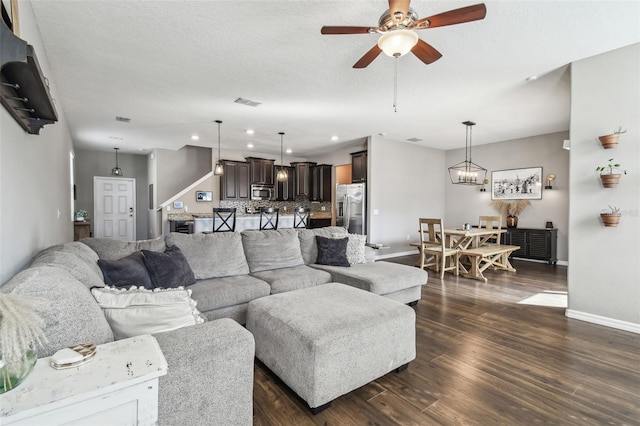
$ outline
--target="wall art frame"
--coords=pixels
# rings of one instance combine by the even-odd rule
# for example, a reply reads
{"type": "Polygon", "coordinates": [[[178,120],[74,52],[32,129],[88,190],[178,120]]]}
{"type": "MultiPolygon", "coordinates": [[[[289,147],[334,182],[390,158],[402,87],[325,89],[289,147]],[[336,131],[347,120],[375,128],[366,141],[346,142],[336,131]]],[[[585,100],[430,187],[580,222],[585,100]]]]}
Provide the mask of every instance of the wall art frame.
{"type": "Polygon", "coordinates": [[[542,199],[542,167],[531,167],[525,168],[491,171],[491,200],[537,200],[542,199]]]}
{"type": "Polygon", "coordinates": [[[213,200],[213,195],[212,191],[196,191],[196,202],[212,202],[213,200]]]}

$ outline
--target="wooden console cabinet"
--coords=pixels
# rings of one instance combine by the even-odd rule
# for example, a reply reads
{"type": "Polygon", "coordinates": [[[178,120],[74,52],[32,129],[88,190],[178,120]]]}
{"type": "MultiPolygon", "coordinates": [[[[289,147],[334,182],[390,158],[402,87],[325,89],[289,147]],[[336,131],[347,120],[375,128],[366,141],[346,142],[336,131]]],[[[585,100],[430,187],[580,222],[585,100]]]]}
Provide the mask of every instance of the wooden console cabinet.
{"type": "Polygon", "coordinates": [[[518,250],[513,252],[511,257],[540,260],[556,265],[557,261],[557,229],[553,228],[507,228],[507,233],[503,234],[502,239],[502,244],[515,245],[522,247],[518,250]]]}

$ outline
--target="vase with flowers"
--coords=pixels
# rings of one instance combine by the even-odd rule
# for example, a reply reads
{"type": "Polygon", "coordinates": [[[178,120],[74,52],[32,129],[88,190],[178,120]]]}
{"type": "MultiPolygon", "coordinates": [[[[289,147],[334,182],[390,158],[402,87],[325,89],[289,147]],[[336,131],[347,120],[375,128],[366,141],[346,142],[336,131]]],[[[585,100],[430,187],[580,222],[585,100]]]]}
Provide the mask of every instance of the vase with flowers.
{"type": "Polygon", "coordinates": [[[85,210],[79,210],[75,212],[75,220],[78,221],[85,221],[88,216],[88,212],[85,210]]]}
{"type": "Polygon", "coordinates": [[[507,227],[512,228],[517,227],[518,221],[518,217],[527,206],[531,204],[529,200],[518,200],[511,202],[504,201],[500,200],[496,200],[491,203],[501,214],[506,215],[506,221],[507,227]]]}
{"type": "Polygon", "coordinates": [[[46,309],[47,303],[43,299],[10,293],[0,293],[0,394],[12,390],[26,379],[37,361],[35,346],[43,343],[47,340],[43,332],[44,322],[38,312],[46,309]]]}

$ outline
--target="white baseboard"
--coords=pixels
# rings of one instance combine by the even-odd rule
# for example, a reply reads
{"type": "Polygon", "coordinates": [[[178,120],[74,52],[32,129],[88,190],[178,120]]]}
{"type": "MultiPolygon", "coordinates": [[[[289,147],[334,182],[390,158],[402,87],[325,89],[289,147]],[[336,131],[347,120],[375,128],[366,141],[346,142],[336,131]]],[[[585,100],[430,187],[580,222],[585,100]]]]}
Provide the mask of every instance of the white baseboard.
{"type": "Polygon", "coordinates": [[[584,312],[568,309],[564,311],[566,317],[583,321],[597,324],[634,333],[640,334],[640,324],[624,321],[592,314],[584,312]]]}

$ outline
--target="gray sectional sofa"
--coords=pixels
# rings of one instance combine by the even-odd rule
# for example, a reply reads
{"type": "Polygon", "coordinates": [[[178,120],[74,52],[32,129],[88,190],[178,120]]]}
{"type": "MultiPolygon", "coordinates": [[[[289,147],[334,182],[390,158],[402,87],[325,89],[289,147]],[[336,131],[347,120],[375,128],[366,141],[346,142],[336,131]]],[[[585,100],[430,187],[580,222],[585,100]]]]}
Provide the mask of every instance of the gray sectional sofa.
{"type": "Polygon", "coordinates": [[[427,282],[427,273],[421,269],[387,262],[370,262],[343,267],[316,265],[317,251],[315,236],[335,237],[347,233],[343,228],[329,227],[311,230],[244,231],[240,233],[196,234],[172,234],[157,239],[131,242],[108,239],[91,238],[50,247],[37,254],[30,265],[0,287],[0,291],[43,297],[51,302],[44,319],[48,344],[38,348],[38,357],[45,357],[64,347],[87,342],[101,344],[113,341],[113,333],[102,311],[89,290],[93,287],[104,286],[104,276],[97,263],[99,259],[119,259],[141,250],[162,252],[173,245],[179,247],[196,277],[196,282],[188,286],[200,312],[207,318],[207,322],[171,331],[154,334],[168,363],[168,374],[160,378],[159,401],[159,425],[190,424],[252,424],[253,366],[255,344],[252,334],[239,324],[245,324],[248,303],[257,298],[334,281],[343,283],[406,303],[420,300],[421,286],[427,282]]]}

